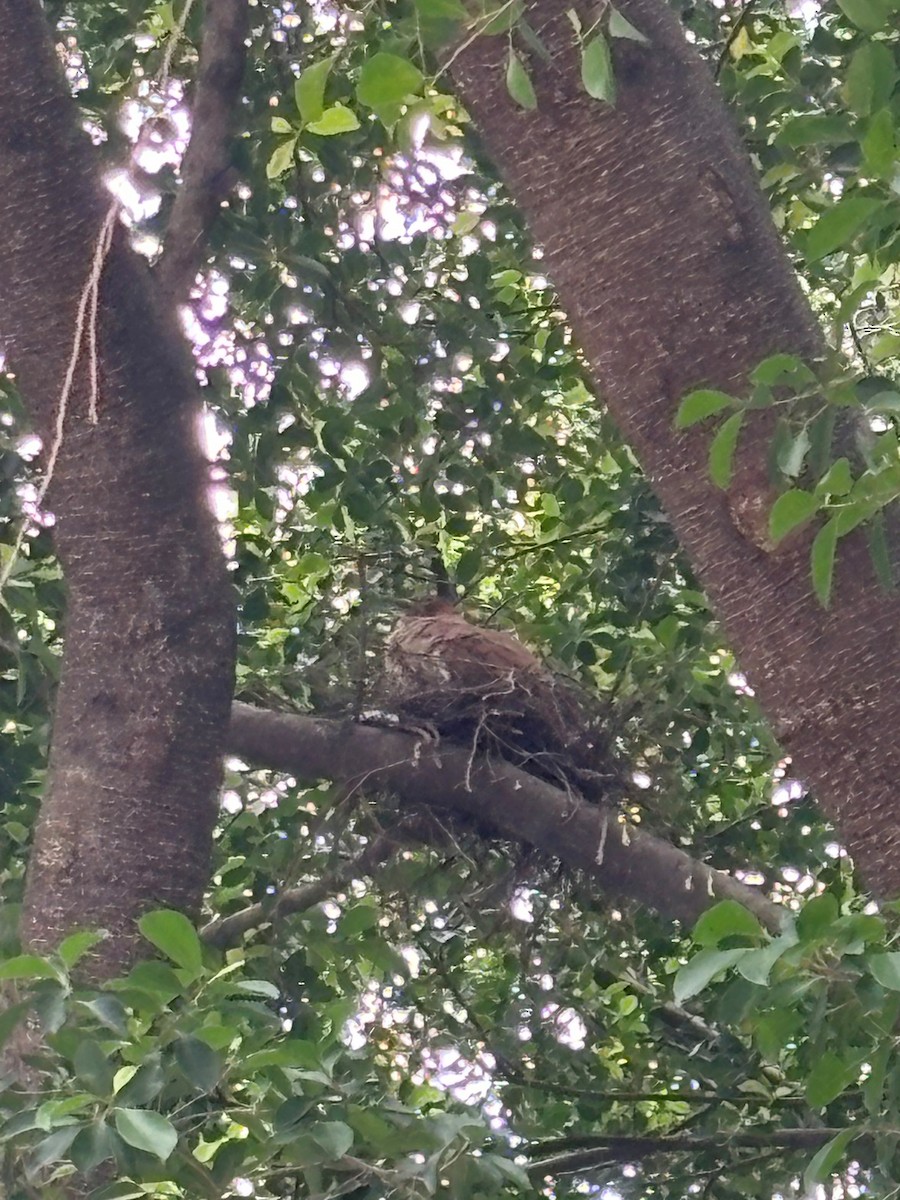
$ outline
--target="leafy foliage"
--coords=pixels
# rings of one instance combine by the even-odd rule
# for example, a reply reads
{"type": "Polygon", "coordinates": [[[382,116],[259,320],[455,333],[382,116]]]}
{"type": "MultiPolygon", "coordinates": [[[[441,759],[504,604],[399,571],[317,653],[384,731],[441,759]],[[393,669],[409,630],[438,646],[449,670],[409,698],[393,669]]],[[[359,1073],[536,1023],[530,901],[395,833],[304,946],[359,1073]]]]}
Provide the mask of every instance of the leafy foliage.
{"type": "MultiPolygon", "coordinates": [[[[229,762],[206,914],[212,921],[259,901],[266,915],[238,950],[213,951],[177,913],[147,915],[148,960],[98,992],[79,984],[78,964],[91,942],[71,939],[48,960],[22,954],[15,936],[26,854],[41,790],[64,599],[47,532],[36,519],[0,604],[0,944],[20,1000],[0,1016],[0,1037],[19,1037],[27,1007],[47,1031],[42,1094],[7,1086],[0,1097],[6,1190],[11,1197],[59,1188],[68,1171],[98,1169],[103,1195],[430,1196],[530,1195],[551,1174],[559,1198],[606,1184],[622,1195],[770,1196],[801,1175],[887,1195],[896,1186],[896,998],[900,985],[893,916],[867,913],[845,860],[774,745],[633,458],[594,397],[536,249],[427,54],[469,18],[457,0],[421,0],[409,7],[257,7],[235,165],[241,181],[222,214],[191,326],[210,420],[232,491],[219,494],[240,606],[239,696],[279,707],[354,715],[375,702],[381,643],[401,601],[452,585],[484,619],[501,620],[609,704],[611,738],[637,775],[628,815],[775,894],[791,918],[774,940],[734,905],[711,910],[692,934],[639,909],[620,909],[538,858],[455,825],[425,845],[395,804],[229,762]],[[331,896],[288,918],[274,904],[283,888],[334,877],[386,828],[407,838],[373,878],[337,883],[331,896]],[[569,1172],[558,1160],[596,1150],[569,1172]]],[[[823,521],[813,549],[816,588],[827,601],[837,543],[853,522],[873,522],[897,494],[896,51],[894,0],[846,0],[806,24],[765,2],[744,17],[704,2],[684,15],[744,122],[744,134],[833,347],[849,355],[854,380],[789,359],[760,364],[749,399],[703,391],[683,400],[681,426],[716,417],[709,467],[726,488],[751,410],[778,411],[774,455],[783,492],[770,514],[774,541],[806,522],[823,521]],[[857,418],[859,462],[835,453],[827,416],[840,409],[857,418]]],[[[71,78],[110,167],[133,153],[120,117],[180,119],[180,81],[194,70],[195,15],[180,42],[171,4],[56,3],[51,12],[77,47],[71,78]],[[166,49],[173,48],[172,81],[159,84],[166,49]]],[[[32,487],[33,451],[12,384],[4,385],[0,431],[2,553],[9,553],[32,487]]],[[[529,67],[540,54],[517,5],[485,6],[474,27],[509,38],[508,90],[524,108],[537,101],[529,67]]],[[[610,5],[599,29],[579,17],[584,88],[612,104],[616,39],[646,39],[610,5]]],[[[144,248],[163,232],[175,181],[166,160],[134,230],[144,248]]]]}

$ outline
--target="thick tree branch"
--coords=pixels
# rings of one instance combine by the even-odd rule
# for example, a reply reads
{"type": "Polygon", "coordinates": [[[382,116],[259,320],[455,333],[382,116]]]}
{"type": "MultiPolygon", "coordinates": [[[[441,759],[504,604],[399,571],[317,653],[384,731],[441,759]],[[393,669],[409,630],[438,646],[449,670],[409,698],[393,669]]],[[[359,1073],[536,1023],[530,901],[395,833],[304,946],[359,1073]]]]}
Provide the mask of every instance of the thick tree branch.
{"type": "Polygon", "coordinates": [[[157,267],[160,286],[166,297],[177,303],[185,302],[202,263],[209,231],[226,190],[225,182],[231,159],[231,143],[246,58],[246,41],[249,25],[249,8],[247,0],[207,0],[198,74],[191,111],[191,136],[181,169],[181,183],[175,199],[166,233],[162,257],[157,267]]]}
{"type": "Polygon", "coordinates": [[[235,702],[228,745],[232,753],[268,767],[286,770],[306,781],[329,779],[365,789],[393,791],[404,802],[466,813],[511,839],[521,840],[587,874],[606,890],[651,906],[666,916],[692,922],[717,899],[733,898],[751,910],[768,929],[778,930],[784,912],[759,892],[699,862],[668,843],[620,820],[617,814],[601,806],[579,802],[561,790],[502,761],[473,760],[468,748],[446,744],[432,748],[406,733],[377,727],[278,713],[235,702]]]}

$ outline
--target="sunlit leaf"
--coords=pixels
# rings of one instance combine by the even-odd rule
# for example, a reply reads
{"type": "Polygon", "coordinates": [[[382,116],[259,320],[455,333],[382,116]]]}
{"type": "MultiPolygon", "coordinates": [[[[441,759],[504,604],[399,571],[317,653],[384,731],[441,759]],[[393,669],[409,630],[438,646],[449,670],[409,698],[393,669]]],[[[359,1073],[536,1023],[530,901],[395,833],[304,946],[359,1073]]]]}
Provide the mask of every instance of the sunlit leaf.
{"type": "Polygon", "coordinates": [[[266,174],[269,179],[278,178],[293,166],[296,143],[296,138],[292,137],[278,145],[268,160],[266,174]]]}
{"type": "Polygon", "coordinates": [[[508,55],[506,78],[507,88],[512,98],[522,107],[526,109],[535,109],[537,105],[537,100],[531,80],[519,56],[511,48],[508,55]]]}
{"type": "Polygon", "coordinates": [[[838,528],[836,522],[833,518],[825,524],[815,537],[811,550],[811,571],[814,590],[819,602],[826,608],[830,606],[838,528]]]}
{"type": "Polygon", "coordinates": [[[610,6],[609,11],[608,31],[611,38],[622,38],[634,41],[644,45],[650,45],[650,39],[642,33],[621,14],[617,8],[610,6]]]}
{"type": "Polygon", "coordinates": [[[677,413],[675,422],[676,428],[685,428],[707,418],[723,409],[736,406],[737,402],[734,398],[722,392],[711,390],[698,390],[691,393],[682,400],[677,413]]]}
{"type": "Polygon", "coordinates": [[[819,501],[815,494],[798,489],[792,489],[777,497],[770,512],[769,527],[770,537],[777,543],[793,530],[808,521],[818,509],[819,501]]]}
{"type": "Polygon", "coordinates": [[[727,489],[732,479],[734,456],[745,412],[739,410],[724,421],[711,442],[708,459],[708,466],[711,479],[720,488],[727,489]]]}
{"type": "Polygon", "coordinates": [[[297,109],[303,122],[308,125],[318,121],[322,116],[325,108],[324,97],[327,81],[334,63],[333,56],[304,68],[294,85],[294,96],[297,109]]]}
{"type": "Polygon", "coordinates": [[[169,1120],[159,1113],[147,1110],[121,1108],[113,1110],[116,1130],[125,1142],[138,1149],[149,1152],[162,1161],[166,1160],[175,1148],[178,1140],[177,1132],[169,1120]]]}
{"type": "Polygon", "coordinates": [[[172,910],[156,910],[141,917],[137,924],[142,935],[179,966],[195,974],[199,972],[202,966],[202,950],[199,938],[194,927],[183,914],[172,910]]]}
{"type": "Polygon", "coordinates": [[[325,110],[319,119],[310,122],[307,126],[309,132],[324,136],[330,136],[355,130],[360,127],[360,123],[355,113],[344,105],[337,104],[325,110]]]}
{"type": "Polygon", "coordinates": [[[682,1004],[705,989],[710,983],[721,976],[748,952],[744,947],[724,950],[706,949],[693,956],[686,965],[678,969],[673,985],[674,997],[676,1004],[682,1004]]]}
{"type": "Polygon", "coordinates": [[[422,72],[409,60],[388,52],[378,52],[366,60],[360,72],[356,93],[360,103],[379,112],[389,110],[405,101],[408,97],[419,94],[423,81],[422,72]]]}
{"type": "Polygon", "coordinates": [[[582,48],[581,65],[581,77],[584,88],[591,97],[614,105],[616,98],[616,87],[609,45],[603,33],[595,33],[582,48]]]}
{"type": "Polygon", "coordinates": [[[855,236],[882,206],[884,201],[874,197],[850,195],[843,198],[833,207],[826,210],[819,218],[804,240],[804,249],[807,260],[812,263],[838,250],[850,250],[855,236]]]}

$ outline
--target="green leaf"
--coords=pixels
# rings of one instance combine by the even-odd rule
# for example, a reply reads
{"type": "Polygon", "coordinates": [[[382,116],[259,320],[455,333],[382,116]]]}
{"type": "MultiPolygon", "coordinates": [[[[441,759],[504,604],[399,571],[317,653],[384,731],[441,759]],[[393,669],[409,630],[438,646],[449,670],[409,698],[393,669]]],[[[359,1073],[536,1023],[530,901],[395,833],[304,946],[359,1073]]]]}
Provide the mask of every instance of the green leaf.
{"type": "Polygon", "coordinates": [[[104,940],[105,934],[94,931],[82,931],[70,935],[61,942],[56,952],[67,969],[71,969],[86,953],[96,945],[104,940]]]}
{"type": "Polygon", "coordinates": [[[278,145],[270,157],[266,167],[266,177],[271,180],[279,177],[291,168],[294,162],[294,154],[297,141],[295,136],[278,145]]]}
{"type": "Polygon", "coordinates": [[[708,461],[708,468],[711,479],[718,487],[725,489],[729,487],[733,472],[733,461],[738,439],[744,418],[744,410],[739,410],[726,419],[714,437],[710,446],[708,461]]]}
{"type": "Polygon", "coordinates": [[[196,931],[190,921],[182,913],[172,910],[157,910],[146,914],[138,922],[138,926],[143,936],[179,966],[196,975],[202,970],[202,947],[196,931]]]}
{"type": "Polygon", "coordinates": [[[806,235],[804,242],[804,253],[808,262],[813,263],[838,250],[850,250],[853,238],[883,205],[883,201],[874,197],[860,196],[848,196],[843,198],[833,207],[825,211],[806,235]]]}
{"type": "Polygon", "coordinates": [[[792,479],[800,475],[805,459],[810,447],[810,436],[806,427],[801,428],[795,435],[779,426],[779,443],[776,457],[778,466],[782,472],[787,478],[792,479]]]}
{"type": "Polygon", "coordinates": [[[769,520],[769,530],[772,540],[777,543],[795,528],[809,520],[818,509],[819,502],[815,494],[799,489],[791,489],[778,497],[772,507],[769,520]]]}
{"type": "Polygon", "coordinates": [[[80,1130],[71,1150],[71,1160],[81,1172],[89,1172],[101,1163],[115,1157],[117,1149],[121,1147],[121,1141],[113,1129],[102,1120],[97,1120],[80,1130]]]}
{"type": "Polygon", "coordinates": [[[867,171],[880,178],[884,178],[892,172],[897,156],[893,115],[890,107],[885,107],[875,114],[870,120],[865,134],[861,142],[862,151],[867,171]]]}
{"type": "Polygon", "coordinates": [[[821,604],[827,609],[830,605],[838,527],[833,518],[817,533],[811,548],[811,573],[814,591],[821,604]]]}
{"type": "Polygon", "coordinates": [[[749,951],[736,965],[737,972],[750,982],[762,986],[767,986],[773,966],[783,954],[797,943],[796,933],[792,930],[783,933],[766,945],[749,951]]]}
{"type": "Polygon", "coordinates": [[[546,63],[552,65],[553,59],[545,44],[526,20],[522,17],[516,27],[516,31],[522,41],[546,63]]]}
{"type": "Polygon", "coordinates": [[[44,1168],[60,1161],[66,1157],[70,1146],[80,1131],[81,1125],[74,1124],[55,1131],[38,1143],[27,1162],[26,1171],[27,1176],[31,1179],[44,1168]]]}
{"type": "Polygon", "coordinates": [[[867,41],[852,55],[847,71],[843,90],[849,108],[859,116],[865,117],[889,103],[896,78],[896,73],[892,50],[883,42],[867,41]]]}
{"type": "Polygon", "coordinates": [[[900,395],[896,391],[884,390],[878,392],[871,396],[864,399],[863,405],[867,412],[874,413],[900,413],[900,395]]]}
{"type": "Polygon", "coordinates": [[[337,1121],[323,1122],[311,1123],[305,1131],[317,1142],[332,1160],[340,1159],[352,1148],[354,1141],[354,1132],[349,1126],[342,1122],[337,1121]]]}
{"type": "Polygon", "coordinates": [[[738,962],[748,951],[744,947],[725,950],[706,949],[692,957],[690,961],[679,969],[674,979],[673,990],[676,1004],[682,1004],[706,988],[708,984],[721,975],[731,966],[738,962]]]}
{"type": "Polygon", "coordinates": [[[455,577],[457,582],[464,585],[472,581],[480,570],[482,559],[481,550],[473,549],[463,553],[456,566],[455,577]]]}
{"type": "MultiPolygon", "coordinates": [[[[837,509],[833,518],[837,538],[843,537],[872,516],[877,506],[873,504],[871,500],[863,498],[859,500],[853,500],[837,509]]],[[[857,487],[864,486],[875,477],[867,473],[858,482],[857,487]]]]}
{"type": "Polygon", "coordinates": [[[615,105],[616,95],[616,87],[609,45],[603,33],[596,33],[589,42],[582,46],[581,67],[581,77],[584,88],[591,97],[615,105]]]}
{"type": "Polygon", "coordinates": [[[278,1000],[281,994],[278,988],[268,980],[244,979],[229,984],[229,990],[255,996],[260,996],[270,1000],[278,1000]]]}
{"type": "Polygon", "coordinates": [[[523,108],[530,110],[537,109],[537,100],[531,80],[521,60],[514,50],[510,48],[508,57],[506,77],[507,90],[515,102],[523,108]]]}
{"type": "Polygon", "coordinates": [[[30,1005],[27,1000],[0,1010],[0,1046],[1,1048],[29,1010],[30,1005]]]}
{"type": "Polygon", "coordinates": [[[844,1091],[857,1076],[859,1068],[854,1064],[848,1064],[831,1051],[827,1050],[816,1056],[807,1081],[805,1092],[808,1101],[813,1108],[820,1108],[826,1106],[844,1091]]]}
{"type": "Polygon", "coordinates": [[[845,143],[852,138],[853,130],[852,119],[847,113],[825,114],[813,113],[801,115],[787,122],[774,139],[776,145],[794,148],[812,145],[837,145],[845,143]]]}
{"type": "Polygon", "coordinates": [[[415,0],[415,8],[420,20],[431,21],[445,20],[455,22],[464,22],[468,17],[468,12],[460,0],[415,0]]]}
{"type": "Polygon", "coordinates": [[[279,116],[272,117],[270,125],[271,131],[278,134],[293,134],[295,131],[290,122],[283,117],[279,116]]]}
{"type": "Polygon", "coordinates": [[[296,1135],[300,1122],[304,1122],[315,1101],[309,1097],[303,1096],[292,1096],[279,1105],[274,1115],[273,1122],[274,1133],[280,1140],[287,1141],[296,1135]]]}
{"type": "Polygon", "coordinates": [[[486,36],[496,36],[508,32],[516,26],[524,10],[524,5],[521,0],[516,0],[512,3],[507,0],[483,0],[483,22],[479,29],[479,33],[486,36]]]}
{"type": "Polygon", "coordinates": [[[796,920],[795,926],[799,940],[805,942],[817,940],[828,934],[840,916],[839,903],[831,893],[826,892],[821,895],[811,898],[802,908],[796,920]]]}
{"type": "Polygon", "coordinates": [[[748,937],[757,940],[763,937],[763,931],[757,918],[747,909],[736,901],[730,899],[721,901],[705,912],[698,920],[693,933],[693,940],[699,945],[707,947],[717,946],[723,939],[734,936],[748,937]]]}
{"type": "Polygon", "coordinates": [[[853,478],[849,461],[845,458],[840,458],[834,462],[824,477],[820,480],[815,489],[815,495],[820,498],[827,496],[845,496],[850,492],[853,486],[853,478]]]}
{"type": "Polygon", "coordinates": [[[650,40],[633,25],[614,7],[610,6],[609,13],[608,32],[610,37],[631,40],[644,45],[650,45],[650,40]]]}
{"type": "Polygon", "coordinates": [[[95,1096],[104,1097],[112,1094],[114,1068],[97,1041],[90,1039],[83,1039],[74,1054],[73,1065],[75,1074],[95,1096]]]}
{"type": "Polygon", "coordinates": [[[679,406],[675,421],[676,428],[682,429],[690,426],[726,408],[737,406],[738,402],[735,398],[722,392],[714,390],[698,390],[691,393],[684,398],[679,406]]]}
{"type": "MultiPolygon", "coordinates": [[[[894,1047],[891,1041],[883,1041],[871,1058],[869,1075],[862,1084],[862,1091],[864,1103],[867,1111],[870,1115],[877,1118],[881,1113],[884,1096],[885,1084],[888,1078],[888,1070],[894,1055],[894,1047]]],[[[893,1028],[893,1023],[886,1027],[893,1028]]]]}
{"type": "Polygon", "coordinates": [[[129,1068],[121,1068],[116,1073],[114,1081],[114,1091],[120,1105],[126,1108],[137,1107],[143,1108],[155,1101],[166,1082],[166,1075],[163,1070],[160,1051],[153,1051],[129,1078],[127,1074],[129,1068]]]}
{"type": "Polygon", "coordinates": [[[149,961],[137,964],[124,979],[111,981],[109,986],[115,990],[125,992],[134,990],[151,998],[160,1007],[167,1005],[173,998],[184,991],[184,985],[169,965],[162,962],[149,961]]]}
{"type": "Polygon", "coordinates": [[[309,132],[322,136],[330,136],[355,130],[360,127],[360,123],[355,113],[347,107],[339,103],[325,110],[318,120],[308,123],[307,128],[309,132]]]}
{"type": "Polygon", "coordinates": [[[188,1035],[177,1040],[174,1046],[174,1056],[179,1067],[189,1081],[201,1092],[210,1092],[217,1084],[223,1071],[223,1064],[218,1054],[202,1039],[188,1035]]]}
{"type": "Polygon", "coordinates": [[[331,564],[325,556],[312,551],[301,556],[296,565],[296,577],[303,579],[320,577],[329,573],[331,569],[331,564]]]}
{"type": "Polygon", "coordinates": [[[891,14],[897,9],[894,0],[838,0],[838,5],[846,17],[859,29],[866,33],[877,33],[885,27],[891,14]]]}
{"type": "Polygon", "coordinates": [[[840,1131],[817,1152],[808,1165],[803,1176],[803,1188],[805,1194],[812,1194],[816,1189],[816,1185],[828,1180],[844,1156],[847,1147],[860,1132],[858,1128],[850,1127],[840,1131]]]}
{"type": "Polygon", "coordinates": [[[58,968],[48,961],[35,955],[24,954],[12,957],[0,964],[0,980],[6,980],[51,979],[63,982],[64,977],[58,968]]]}
{"type": "Polygon", "coordinates": [[[337,930],[337,935],[344,938],[351,938],[369,930],[377,925],[379,914],[377,909],[373,905],[359,904],[347,910],[339,920],[337,930]]]}
{"type": "Polygon", "coordinates": [[[883,513],[879,512],[874,515],[867,528],[867,535],[870,555],[880,586],[887,590],[892,590],[895,584],[893,563],[883,513]]]}
{"type": "Polygon", "coordinates": [[[882,987],[892,991],[900,991],[900,952],[889,952],[866,957],[866,965],[871,974],[882,987]]]}
{"type": "Polygon", "coordinates": [[[765,358],[751,373],[750,378],[753,383],[770,387],[787,379],[791,379],[804,383],[809,383],[815,380],[814,374],[801,358],[791,355],[780,353],[765,358]]]}
{"type": "Polygon", "coordinates": [[[360,72],[356,93],[360,103],[374,110],[381,116],[399,106],[409,97],[420,93],[424,78],[421,71],[409,60],[388,52],[378,52],[365,62],[360,72]]]}
{"type": "Polygon", "coordinates": [[[115,1129],[126,1143],[138,1149],[151,1153],[164,1162],[174,1150],[178,1140],[178,1134],[171,1122],[159,1113],[147,1110],[123,1108],[115,1110],[115,1129]]]}
{"type": "Polygon", "coordinates": [[[122,1003],[113,995],[101,994],[89,1000],[79,1002],[79,1006],[89,1013],[96,1021],[107,1029],[122,1037],[126,1036],[128,1032],[128,1013],[122,1003]]]}
{"type": "Polygon", "coordinates": [[[324,97],[327,81],[335,60],[334,55],[305,68],[294,84],[294,98],[297,109],[304,124],[308,125],[319,120],[324,112],[324,97]]]}

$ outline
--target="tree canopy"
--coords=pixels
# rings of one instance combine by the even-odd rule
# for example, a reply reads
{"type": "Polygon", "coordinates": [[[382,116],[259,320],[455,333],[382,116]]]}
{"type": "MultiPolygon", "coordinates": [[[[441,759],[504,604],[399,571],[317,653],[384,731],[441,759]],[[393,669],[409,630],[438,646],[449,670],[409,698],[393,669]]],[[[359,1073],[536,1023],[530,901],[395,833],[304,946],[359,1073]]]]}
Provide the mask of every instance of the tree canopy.
{"type": "Polygon", "coordinates": [[[5,984],[0,1140],[4,1194],[297,1198],[659,1196],[891,1195],[898,1185],[900,964],[896,942],[896,499],[899,492],[898,0],[815,3],[638,0],[568,9],[550,0],[274,4],[0,0],[0,325],[8,371],[0,380],[0,978],[5,984]],[[384,676],[384,641],[411,601],[456,596],[471,622],[512,633],[589,705],[617,770],[596,796],[391,712],[384,676]]]}

